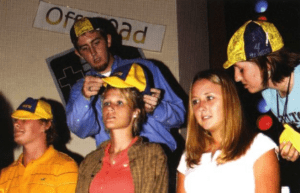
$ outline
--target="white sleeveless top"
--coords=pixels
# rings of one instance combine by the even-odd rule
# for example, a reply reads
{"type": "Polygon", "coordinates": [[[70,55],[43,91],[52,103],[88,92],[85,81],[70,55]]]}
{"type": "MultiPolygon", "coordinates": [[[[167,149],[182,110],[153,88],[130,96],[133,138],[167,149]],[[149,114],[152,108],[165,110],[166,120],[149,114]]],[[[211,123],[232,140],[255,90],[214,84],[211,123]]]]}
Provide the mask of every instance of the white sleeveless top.
{"type": "Polygon", "coordinates": [[[255,161],[268,151],[272,149],[275,151],[276,145],[270,138],[260,132],[254,139],[252,144],[246,154],[237,160],[228,162],[224,164],[217,166],[216,159],[219,155],[221,151],[219,149],[212,158],[210,153],[205,153],[202,155],[200,164],[196,165],[192,168],[188,168],[185,161],[186,157],[185,152],[182,156],[177,170],[181,173],[185,175],[185,180],[184,185],[186,193],[222,193],[220,192],[229,193],[255,193],[255,182],[253,168],[255,161]]]}

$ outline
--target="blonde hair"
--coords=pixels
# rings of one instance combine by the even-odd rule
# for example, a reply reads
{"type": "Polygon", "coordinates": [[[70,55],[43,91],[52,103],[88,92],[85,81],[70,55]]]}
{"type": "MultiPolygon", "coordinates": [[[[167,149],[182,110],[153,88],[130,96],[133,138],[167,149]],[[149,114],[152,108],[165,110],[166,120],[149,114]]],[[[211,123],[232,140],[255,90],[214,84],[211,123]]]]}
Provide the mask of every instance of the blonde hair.
{"type": "Polygon", "coordinates": [[[130,88],[120,88],[112,87],[108,85],[106,89],[104,91],[102,95],[103,97],[107,91],[111,89],[115,89],[120,91],[121,95],[125,98],[128,103],[129,106],[133,109],[139,109],[140,111],[137,115],[135,119],[134,119],[132,131],[133,136],[138,136],[140,132],[141,127],[145,120],[146,116],[145,108],[144,105],[143,96],[139,90],[134,87],[130,88]]]}
{"type": "Polygon", "coordinates": [[[233,80],[222,71],[207,70],[198,73],[194,78],[189,91],[189,102],[187,134],[186,149],[186,161],[189,168],[199,164],[202,154],[206,152],[212,145],[215,142],[209,132],[201,127],[196,120],[192,107],[191,94],[192,88],[195,83],[200,80],[205,79],[213,83],[221,86],[223,99],[223,108],[224,116],[226,116],[224,123],[223,138],[221,144],[221,153],[217,159],[218,164],[222,164],[229,161],[237,159],[245,153],[253,140],[255,133],[247,128],[243,114],[240,100],[233,80]]]}

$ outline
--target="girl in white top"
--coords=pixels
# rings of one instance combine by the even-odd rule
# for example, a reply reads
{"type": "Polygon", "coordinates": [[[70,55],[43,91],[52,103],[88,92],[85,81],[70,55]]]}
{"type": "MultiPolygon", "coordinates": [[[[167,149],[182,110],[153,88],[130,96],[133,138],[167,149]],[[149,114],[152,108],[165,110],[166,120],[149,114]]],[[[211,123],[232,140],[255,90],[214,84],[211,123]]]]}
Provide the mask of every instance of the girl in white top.
{"type": "Polygon", "coordinates": [[[276,144],[269,138],[262,134],[256,134],[246,127],[238,94],[233,81],[224,72],[207,70],[199,73],[195,76],[190,91],[190,96],[188,122],[188,131],[186,145],[186,150],[181,159],[178,169],[178,174],[177,193],[216,192],[216,193],[223,192],[238,193],[242,192],[257,193],[265,192],[276,193],[280,193],[279,163],[275,152],[276,144]]]}

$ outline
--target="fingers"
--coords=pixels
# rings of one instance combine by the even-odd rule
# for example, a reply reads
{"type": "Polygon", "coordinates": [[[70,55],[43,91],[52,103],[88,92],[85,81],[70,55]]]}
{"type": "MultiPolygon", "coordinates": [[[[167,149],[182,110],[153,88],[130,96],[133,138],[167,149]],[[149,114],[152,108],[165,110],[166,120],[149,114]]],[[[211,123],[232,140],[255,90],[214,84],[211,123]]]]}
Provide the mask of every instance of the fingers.
{"type": "Polygon", "coordinates": [[[143,99],[145,103],[145,109],[147,113],[149,113],[153,112],[156,107],[158,104],[158,98],[148,95],[144,95],[143,99]]]}
{"type": "Polygon", "coordinates": [[[145,104],[145,109],[146,113],[152,113],[154,111],[155,107],[146,103],[145,104]]]}
{"type": "Polygon", "coordinates": [[[295,150],[293,155],[289,157],[289,160],[293,162],[295,162],[299,157],[299,153],[294,147],[295,150]]]}
{"type": "Polygon", "coordinates": [[[143,99],[145,103],[153,106],[157,106],[157,105],[159,101],[159,99],[155,97],[149,95],[145,95],[144,94],[143,99]]]}
{"type": "Polygon", "coordinates": [[[155,97],[159,99],[161,94],[161,90],[155,88],[151,88],[150,90],[151,94],[151,96],[155,97]]]}
{"type": "Polygon", "coordinates": [[[295,161],[299,158],[299,153],[293,146],[291,142],[284,142],[280,144],[280,151],[282,158],[283,158],[290,161],[294,162],[295,161]]]}
{"type": "Polygon", "coordinates": [[[145,103],[145,109],[147,113],[152,113],[155,109],[159,103],[160,102],[161,94],[161,90],[153,88],[151,88],[150,91],[151,91],[151,95],[144,95],[143,99],[145,103]]]}
{"type": "Polygon", "coordinates": [[[101,87],[102,87],[103,81],[100,77],[88,76],[86,76],[84,80],[82,91],[83,95],[87,98],[90,98],[92,96],[97,95],[101,87]]]}

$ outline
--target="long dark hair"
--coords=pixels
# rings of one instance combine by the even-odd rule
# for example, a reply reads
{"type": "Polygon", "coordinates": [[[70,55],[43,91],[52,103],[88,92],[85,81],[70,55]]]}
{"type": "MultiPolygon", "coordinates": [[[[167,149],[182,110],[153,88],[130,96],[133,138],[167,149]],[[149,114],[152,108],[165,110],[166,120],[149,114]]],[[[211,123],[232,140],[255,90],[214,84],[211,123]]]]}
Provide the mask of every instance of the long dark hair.
{"type": "Polygon", "coordinates": [[[270,77],[272,81],[272,82],[276,84],[276,83],[280,83],[284,78],[289,77],[294,70],[294,69],[300,62],[300,54],[292,52],[290,52],[288,48],[283,48],[279,50],[266,55],[248,60],[257,64],[261,71],[262,76],[263,80],[263,86],[266,87],[268,86],[268,81],[270,77]],[[270,65],[271,69],[270,68],[271,73],[269,76],[268,72],[268,64],[270,65]]]}

